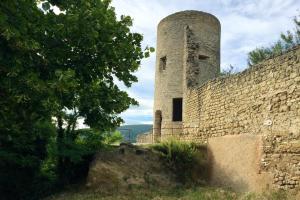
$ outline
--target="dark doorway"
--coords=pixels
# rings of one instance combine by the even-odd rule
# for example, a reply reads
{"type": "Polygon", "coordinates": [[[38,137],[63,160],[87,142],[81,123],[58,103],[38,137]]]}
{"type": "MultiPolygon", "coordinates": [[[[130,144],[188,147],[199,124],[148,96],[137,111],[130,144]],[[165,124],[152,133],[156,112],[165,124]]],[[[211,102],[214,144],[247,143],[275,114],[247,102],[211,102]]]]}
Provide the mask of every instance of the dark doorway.
{"type": "Polygon", "coordinates": [[[173,101],[173,121],[182,121],[182,98],[174,98],[173,101]]]}
{"type": "Polygon", "coordinates": [[[154,127],[154,142],[159,142],[161,138],[161,134],[162,118],[162,114],[161,110],[156,110],[155,112],[154,127]]]}

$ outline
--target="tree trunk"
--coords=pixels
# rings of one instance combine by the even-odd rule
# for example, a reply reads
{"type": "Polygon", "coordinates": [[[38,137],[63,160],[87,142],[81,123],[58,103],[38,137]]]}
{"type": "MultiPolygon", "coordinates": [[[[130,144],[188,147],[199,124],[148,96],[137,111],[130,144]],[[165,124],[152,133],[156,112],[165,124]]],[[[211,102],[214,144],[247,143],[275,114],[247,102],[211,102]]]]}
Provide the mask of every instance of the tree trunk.
{"type": "Polygon", "coordinates": [[[64,133],[63,124],[63,120],[61,115],[59,115],[55,118],[57,118],[58,129],[57,130],[57,139],[56,139],[58,155],[57,171],[59,178],[59,179],[63,184],[67,181],[65,175],[65,165],[64,160],[65,160],[64,156],[62,156],[63,151],[64,147],[63,148],[64,142],[64,133]]]}

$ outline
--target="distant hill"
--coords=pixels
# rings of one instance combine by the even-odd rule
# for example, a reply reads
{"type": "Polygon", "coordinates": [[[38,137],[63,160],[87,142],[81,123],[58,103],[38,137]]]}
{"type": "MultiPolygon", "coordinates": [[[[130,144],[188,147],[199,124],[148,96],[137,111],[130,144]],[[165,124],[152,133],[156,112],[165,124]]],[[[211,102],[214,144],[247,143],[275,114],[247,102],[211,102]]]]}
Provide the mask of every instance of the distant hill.
{"type": "Polygon", "coordinates": [[[140,124],[136,125],[125,125],[118,128],[116,129],[120,131],[124,138],[124,141],[136,142],[136,139],[137,135],[147,132],[151,130],[153,126],[150,124],[140,124]]]}

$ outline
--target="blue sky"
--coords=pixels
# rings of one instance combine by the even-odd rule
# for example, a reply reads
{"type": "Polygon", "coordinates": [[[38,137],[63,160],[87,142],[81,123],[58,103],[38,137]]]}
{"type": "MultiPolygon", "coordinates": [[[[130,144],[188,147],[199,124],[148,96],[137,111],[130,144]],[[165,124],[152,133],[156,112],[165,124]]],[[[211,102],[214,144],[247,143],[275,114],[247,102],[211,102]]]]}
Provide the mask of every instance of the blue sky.
{"type": "MultiPolygon", "coordinates": [[[[234,66],[237,71],[241,71],[247,67],[247,53],[257,47],[264,46],[271,44],[278,39],[281,32],[293,29],[294,26],[292,20],[300,11],[300,0],[113,0],[112,5],[115,9],[118,16],[123,14],[131,16],[134,20],[132,31],[140,33],[144,36],[143,46],[147,45],[156,47],[156,28],[160,20],[168,15],[178,11],[187,10],[198,10],[210,13],[216,16],[221,21],[221,68],[224,69],[228,68],[230,64],[234,66]]],[[[140,82],[134,84],[131,88],[126,88],[121,86],[123,90],[127,91],[129,95],[139,101],[140,107],[132,107],[121,115],[126,124],[152,124],[152,116],[154,85],[155,52],[147,59],[143,60],[141,67],[136,74],[140,82]]]]}

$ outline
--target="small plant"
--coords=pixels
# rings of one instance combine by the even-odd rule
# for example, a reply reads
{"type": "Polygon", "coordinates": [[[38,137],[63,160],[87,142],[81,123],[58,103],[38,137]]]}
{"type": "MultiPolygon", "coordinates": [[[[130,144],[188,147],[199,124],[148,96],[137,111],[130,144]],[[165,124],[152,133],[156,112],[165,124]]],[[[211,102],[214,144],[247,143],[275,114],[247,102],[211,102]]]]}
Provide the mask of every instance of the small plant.
{"type": "Polygon", "coordinates": [[[262,193],[250,193],[246,194],[239,199],[242,200],[257,200],[255,199],[264,200],[290,200],[297,199],[290,196],[286,193],[286,191],[279,190],[277,191],[266,191],[262,193]]]}
{"type": "Polygon", "coordinates": [[[153,146],[152,148],[159,153],[162,159],[164,159],[167,165],[176,175],[179,181],[185,184],[193,182],[199,177],[195,177],[193,173],[197,171],[197,169],[202,168],[204,173],[206,166],[205,155],[203,152],[199,151],[199,147],[195,143],[191,143],[183,142],[175,140],[169,140],[153,146]]]}
{"type": "Polygon", "coordinates": [[[106,134],[105,136],[104,143],[109,145],[114,144],[118,144],[123,140],[123,136],[120,131],[114,131],[116,132],[106,134]]]}
{"type": "Polygon", "coordinates": [[[227,69],[222,69],[221,73],[220,71],[220,76],[229,76],[236,73],[236,69],[234,68],[235,67],[230,64],[229,68],[227,69]]]}

